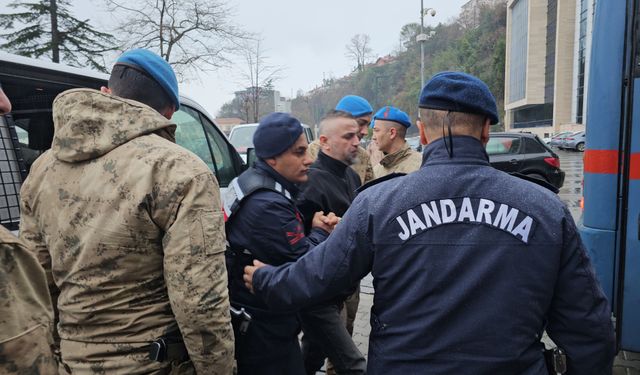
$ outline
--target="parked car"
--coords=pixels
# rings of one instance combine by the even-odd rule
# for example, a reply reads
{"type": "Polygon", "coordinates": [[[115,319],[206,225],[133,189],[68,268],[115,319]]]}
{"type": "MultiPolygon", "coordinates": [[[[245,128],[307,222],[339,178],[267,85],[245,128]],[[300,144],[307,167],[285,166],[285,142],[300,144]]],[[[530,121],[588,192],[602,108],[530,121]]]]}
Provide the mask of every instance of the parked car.
{"type": "Polygon", "coordinates": [[[584,153],[586,142],[586,133],[583,131],[580,132],[577,132],[566,137],[564,137],[562,144],[559,148],[566,149],[573,149],[584,153]]]}
{"type": "Polygon", "coordinates": [[[420,137],[418,136],[414,137],[411,137],[406,139],[407,142],[412,149],[416,151],[421,152],[422,150],[422,146],[420,142],[420,137]]]}
{"type": "Polygon", "coordinates": [[[513,172],[517,172],[533,178],[541,179],[559,189],[563,184],[565,176],[565,172],[560,169],[560,160],[557,154],[541,141],[535,134],[525,133],[491,133],[489,141],[486,146],[486,150],[489,156],[491,165],[498,169],[508,173],[513,172]]]}
{"type": "MultiPolygon", "coordinates": [[[[52,114],[52,100],[63,91],[74,88],[99,88],[107,85],[108,75],[39,60],[32,59],[0,52],[0,81],[13,106],[12,113],[0,117],[0,175],[0,223],[11,230],[17,230],[19,222],[19,193],[22,182],[27,176],[31,166],[37,157],[50,148],[54,132],[52,114]]],[[[220,186],[223,190],[228,186],[232,179],[239,175],[246,167],[232,145],[214,123],[211,116],[194,100],[181,95],[181,109],[175,113],[172,120],[176,125],[176,142],[194,153],[201,158],[217,177],[220,186]]]]}
{"type": "Polygon", "coordinates": [[[562,144],[564,137],[568,136],[574,132],[567,131],[566,132],[562,132],[555,135],[551,137],[550,141],[547,143],[551,146],[559,147],[562,144]]]}
{"type": "MultiPolygon", "coordinates": [[[[251,123],[249,124],[237,125],[231,129],[229,136],[229,140],[236,150],[240,155],[245,163],[247,159],[247,151],[249,148],[253,148],[253,135],[257,129],[258,123],[251,123]]],[[[309,126],[303,124],[304,132],[308,142],[311,143],[315,138],[313,131],[309,126]]]]}

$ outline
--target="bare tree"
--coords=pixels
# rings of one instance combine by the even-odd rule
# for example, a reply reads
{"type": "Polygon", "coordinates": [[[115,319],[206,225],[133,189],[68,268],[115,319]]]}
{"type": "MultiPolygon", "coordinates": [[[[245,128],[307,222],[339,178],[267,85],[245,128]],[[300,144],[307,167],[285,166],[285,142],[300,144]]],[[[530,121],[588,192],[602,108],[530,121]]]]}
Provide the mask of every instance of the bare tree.
{"type": "Polygon", "coordinates": [[[120,23],[116,30],[124,41],[126,48],[146,48],[154,50],[172,65],[181,79],[203,71],[208,71],[229,65],[231,55],[239,51],[243,42],[249,39],[250,35],[242,30],[231,22],[232,12],[223,0],[141,0],[137,1],[117,0],[105,0],[110,11],[119,15],[120,23]]]}
{"type": "Polygon", "coordinates": [[[280,66],[271,65],[267,63],[268,58],[261,46],[261,39],[247,45],[243,52],[247,70],[242,73],[241,76],[243,83],[247,88],[245,92],[245,102],[247,107],[251,107],[252,111],[253,122],[257,122],[260,116],[260,102],[266,92],[273,91],[274,83],[281,78],[284,68],[280,66]]]}
{"type": "Polygon", "coordinates": [[[356,62],[356,71],[363,72],[366,62],[372,57],[372,50],[370,47],[370,37],[366,34],[356,34],[351,38],[350,43],[345,46],[347,51],[345,55],[352,60],[356,62]]]}

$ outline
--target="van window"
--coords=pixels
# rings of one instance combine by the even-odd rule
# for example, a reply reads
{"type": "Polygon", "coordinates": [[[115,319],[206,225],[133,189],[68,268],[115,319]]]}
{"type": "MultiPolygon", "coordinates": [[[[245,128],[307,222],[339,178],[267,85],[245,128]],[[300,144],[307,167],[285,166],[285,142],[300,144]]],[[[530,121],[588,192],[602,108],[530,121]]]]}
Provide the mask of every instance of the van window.
{"type": "Polygon", "coordinates": [[[199,120],[199,116],[196,112],[185,106],[181,106],[180,110],[176,111],[171,119],[177,126],[175,135],[176,143],[194,153],[203,160],[210,170],[215,172],[215,168],[211,152],[206,142],[203,142],[205,136],[202,125],[199,120]]]}
{"type": "Polygon", "coordinates": [[[235,168],[232,158],[232,150],[229,145],[225,140],[221,132],[217,131],[214,124],[201,114],[201,118],[205,129],[206,134],[212,150],[217,169],[217,174],[218,182],[221,187],[227,187],[230,183],[238,174],[235,168]]]}
{"type": "Polygon", "coordinates": [[[14,140],[18,137],[12,135],[4,117],[0,116],[0,224],[11,230],[18,230],[20,213],[19,210],[19,193],[21,185],[22,177],[19,165],[19,158],[15,150],[14,140]]]}

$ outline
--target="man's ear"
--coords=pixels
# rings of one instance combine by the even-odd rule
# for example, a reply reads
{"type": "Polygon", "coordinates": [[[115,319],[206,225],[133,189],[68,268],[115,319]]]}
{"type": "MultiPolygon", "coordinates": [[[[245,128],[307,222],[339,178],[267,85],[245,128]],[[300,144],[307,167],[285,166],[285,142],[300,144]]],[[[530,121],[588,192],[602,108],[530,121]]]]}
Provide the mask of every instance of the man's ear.
{"type": "Polygon", "coordinates": [[[420,138],[420,142],[422,145],[426,145],[429,143],[427,137],[426,138],[426,133],[424,127],[424,125],[421,120],[417,120],[416,123],[417,128],[418,126],[420,138]]]}
{"type": "Polygon", "coordinates": [[[322,149],[323,148],[327,145],[328,139],[329,138],[325,135],[320,135],[318,139],[319,143],[322,149]]]}
{"type": "Polygon", "coordinates": [[[276,158],[266,158],[268,159],[264,159],[264,160],[267,164],[273,168],[276,166],[277,162],[276,158]]]}
{"type": "Polygon", "coordinates": [[[486,118],[482,128],[481,137],[480,139],[484,147],[488,142],[490,137],[489,135],[491,126],[489,118],[486,118]]]}

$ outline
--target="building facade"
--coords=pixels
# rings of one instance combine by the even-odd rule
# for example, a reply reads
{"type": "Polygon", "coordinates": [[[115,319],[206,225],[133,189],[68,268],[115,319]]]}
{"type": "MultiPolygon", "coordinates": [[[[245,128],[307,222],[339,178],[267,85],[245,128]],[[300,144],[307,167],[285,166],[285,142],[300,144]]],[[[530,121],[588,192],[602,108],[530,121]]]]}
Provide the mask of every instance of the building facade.
{"type": "Polygon", "coordinates": [[[584,130],[586,86],[591,37],[590,39],[595,0],[509,0],[507,4],[506,56],[505,73],[505,131],[529,131],[543,137],[563,131],[575,131],[584,130]]]}

